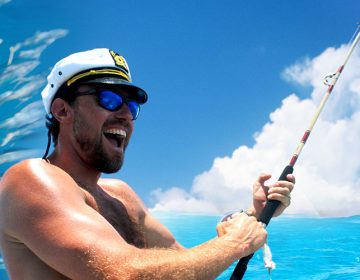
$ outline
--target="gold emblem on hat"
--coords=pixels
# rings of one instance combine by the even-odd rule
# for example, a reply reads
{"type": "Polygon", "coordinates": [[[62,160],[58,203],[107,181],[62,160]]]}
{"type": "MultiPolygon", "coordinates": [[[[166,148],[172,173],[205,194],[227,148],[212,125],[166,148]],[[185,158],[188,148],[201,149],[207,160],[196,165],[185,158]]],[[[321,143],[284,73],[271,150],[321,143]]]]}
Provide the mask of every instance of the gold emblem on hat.
{"type": "Polygon", "coordinates": [[[123,68],[128,72],[129,72],[128,66],[124,57],[120,55],[113,51],[110,51],[111,56],[112,56],[114,61],[116,65],[123,68]]]}

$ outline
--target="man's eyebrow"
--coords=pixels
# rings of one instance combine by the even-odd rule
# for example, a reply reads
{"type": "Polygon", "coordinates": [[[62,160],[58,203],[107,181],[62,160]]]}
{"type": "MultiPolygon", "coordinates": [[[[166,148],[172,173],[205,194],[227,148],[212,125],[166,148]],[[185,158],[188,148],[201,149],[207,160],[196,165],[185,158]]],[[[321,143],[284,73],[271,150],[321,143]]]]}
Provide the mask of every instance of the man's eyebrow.
{"type": "Polygon", "coordinates": [[[96,91],[97,88],[95,86],[89,85],[82,85],[78,86],[76,89],[75,87],[75,92],[85,93],[91,91],[96,91]],[[81,88],[85,88],[85,90],[83,89],[82,91],[81,88]]]}

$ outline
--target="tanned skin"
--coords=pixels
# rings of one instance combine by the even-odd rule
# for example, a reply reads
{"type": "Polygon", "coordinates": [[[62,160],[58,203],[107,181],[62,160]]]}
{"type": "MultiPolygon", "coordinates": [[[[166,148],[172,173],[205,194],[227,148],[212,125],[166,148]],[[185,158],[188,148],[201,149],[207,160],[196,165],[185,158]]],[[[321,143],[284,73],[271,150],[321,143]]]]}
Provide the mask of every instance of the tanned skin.
{"type": "MultiPolygon", "coordinates": [[[[153,217],[130,186],[118,179],[100,179],[101,174],[104,170],[114,172],[121,168],[125,150],[131,136],[134,126],[128,107],[123,105],[118,111],[110,112],[98,106],[94,95],[79,96],[71,106],[63,100],[57,98],[52,105],[52,113],[60,123],[60,132],[55,150],[47,160],[33,159],[23,161],[10,168],[2,178],[0,186],[0,243],[3,256],[11,279],[16,280],[63,279],[86,280],[99,279],[214,279],[236,260],[252,253],[261,247],[266,240],[267,232],[257,223],[256,218],[241,214],[217,226],[218,236],[207,242],[187,250],[178,243],[168,229],[153,217]],[[117,142],[107,137],[105,131],[121,130],[124,136],[117,142]],[[99,164],[100,157],[103,162],[99,164]]],[[[261,174],[255,183],[253,189],[254,203],[248,210],[255,216],[259,215],[267,198],[280,200],[281,204],[275,215],[280,215],[290,203],[289,195],[294,186],[294,176],[288,175],[289,182],[277,182],[271,186],[271,192],[264,182],[270,178],[270,174],[261,174]]],[[[89,91],[89,86],[83,85],[78,91],[89,91]]]]}

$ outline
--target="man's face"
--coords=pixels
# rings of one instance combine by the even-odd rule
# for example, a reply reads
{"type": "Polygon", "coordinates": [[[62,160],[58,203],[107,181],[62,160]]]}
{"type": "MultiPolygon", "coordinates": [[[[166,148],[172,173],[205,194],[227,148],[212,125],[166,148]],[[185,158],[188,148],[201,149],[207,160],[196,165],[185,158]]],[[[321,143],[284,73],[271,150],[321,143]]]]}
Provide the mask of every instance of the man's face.
{"type": "MultiPolygon", "coordinates": [[[[99,106],[95,95],[87,95],[77,97],[74,103],[74,113],[73,134],[76,147],[76,152],[83,162],[101,172],[108,173],[113,173],[118,171],[122,166],[124,158],[124,154],[133,130],[133,125],[132,116],[126,104],[123,105],[119,110],[112,112],[105,109],[99,106]]],[[[78,92],[85,92],[91,90],[90,86],[84,85],[78,88],[78,92]]]]}

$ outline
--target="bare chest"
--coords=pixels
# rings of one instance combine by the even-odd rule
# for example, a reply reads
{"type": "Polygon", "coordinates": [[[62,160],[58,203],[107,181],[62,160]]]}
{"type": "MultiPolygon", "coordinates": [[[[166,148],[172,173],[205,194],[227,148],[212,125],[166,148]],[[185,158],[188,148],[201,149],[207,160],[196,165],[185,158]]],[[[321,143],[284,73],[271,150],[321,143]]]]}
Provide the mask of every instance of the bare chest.
{"type": "Polygon", "coordinates": [[[84,190],[86,197],[86,203],[98,212],[107,220],[126,242],[140,248],[144,248],[145,246],[144,228],[143,223],[143,218],[132,201],[127,198],[125,194],[121,197],[115,197],[100,189],[94,193],[90,193],[84,190]]]}

